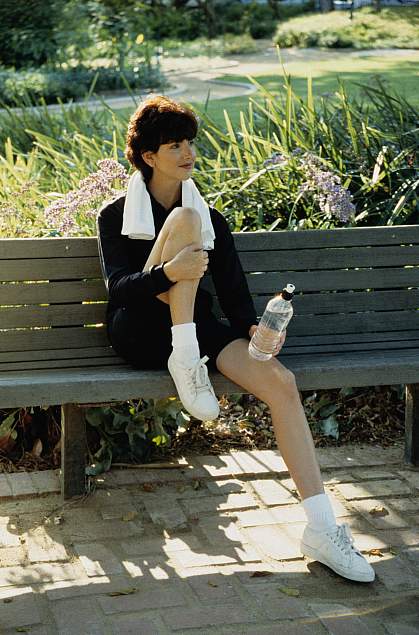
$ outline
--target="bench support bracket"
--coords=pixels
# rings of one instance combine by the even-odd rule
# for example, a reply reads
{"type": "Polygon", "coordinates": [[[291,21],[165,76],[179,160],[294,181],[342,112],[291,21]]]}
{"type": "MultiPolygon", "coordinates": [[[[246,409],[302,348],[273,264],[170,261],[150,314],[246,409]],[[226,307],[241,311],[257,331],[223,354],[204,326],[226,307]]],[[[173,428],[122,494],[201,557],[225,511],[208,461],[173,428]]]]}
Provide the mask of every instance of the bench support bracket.
{"type": "Polygon", "coordinates": [[[407,384],[405,394],[405,461],[415,466],[419,466],[419,384],[407,384]]]}
{"type": "Polygon", "coordinates": [[[64,499],[84,494],[86,486],[85,483],[85,468],[86,432],[84,412],[77,404],[68,403],[61,406],[61,492],[64,499]]]}

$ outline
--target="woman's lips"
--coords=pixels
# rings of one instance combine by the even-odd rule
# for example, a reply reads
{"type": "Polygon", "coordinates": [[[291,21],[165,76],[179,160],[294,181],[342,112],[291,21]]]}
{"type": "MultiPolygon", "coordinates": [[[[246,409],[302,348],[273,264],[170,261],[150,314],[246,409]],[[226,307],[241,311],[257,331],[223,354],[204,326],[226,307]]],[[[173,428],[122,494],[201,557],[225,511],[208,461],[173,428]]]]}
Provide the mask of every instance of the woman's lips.
{"type": "Polygon", "coordinates": [[[179,167],[181,167],[187,169],[189,169],[193,167],[193,163],[189,163],[191,164],[186,164],[179,167]]]}

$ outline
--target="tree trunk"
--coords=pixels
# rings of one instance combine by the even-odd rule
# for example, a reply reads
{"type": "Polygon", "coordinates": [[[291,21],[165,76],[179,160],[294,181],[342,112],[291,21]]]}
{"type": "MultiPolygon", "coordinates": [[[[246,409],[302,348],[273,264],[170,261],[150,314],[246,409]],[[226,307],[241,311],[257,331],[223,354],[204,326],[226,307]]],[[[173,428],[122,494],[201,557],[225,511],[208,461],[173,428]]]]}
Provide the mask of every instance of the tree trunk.
{"type": "Polygon", "coordinates": [[[332,11],[334,10],[334,5],[333,0],[320,0],[320,9],[322,13],[332,11]]]}

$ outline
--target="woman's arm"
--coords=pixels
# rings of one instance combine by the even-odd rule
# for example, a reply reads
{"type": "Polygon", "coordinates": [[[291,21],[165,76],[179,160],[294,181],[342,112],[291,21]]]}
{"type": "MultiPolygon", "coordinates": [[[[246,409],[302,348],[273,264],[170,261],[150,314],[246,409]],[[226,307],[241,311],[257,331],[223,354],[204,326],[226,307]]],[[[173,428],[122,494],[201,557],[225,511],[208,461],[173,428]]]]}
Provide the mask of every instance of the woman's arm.
{"type": "MultiPolygon", "coordinates": [[[[121,199],[104,206],[99,212],[96,220],[99,256],[103,276],[109,296],[109,300],[117,306],[140,306],[142,298],[156,296],[168,290],[174,283],[167,276],[164,270],[164,265],[153,265],[149,271],[131,272],[127,250],[128,240],[133,240],[121,235],[122,222],[121,199]]],[[[142,241],[136,240],[139,249],[142,241]]]]}

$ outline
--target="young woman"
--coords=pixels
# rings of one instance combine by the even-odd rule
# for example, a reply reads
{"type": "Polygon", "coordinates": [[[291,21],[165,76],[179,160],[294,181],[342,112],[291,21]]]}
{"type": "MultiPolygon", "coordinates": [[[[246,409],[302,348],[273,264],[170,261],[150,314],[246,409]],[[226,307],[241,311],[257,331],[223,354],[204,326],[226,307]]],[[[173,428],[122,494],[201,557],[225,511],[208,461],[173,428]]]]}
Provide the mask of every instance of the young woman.
{"type": "MultiPolygon", "coordinates": [[[[185,408],[196,417],[206,421],[219,415],[218,402],[209,380],[206,363],[269,405],[278,447],[299,492],[308,521],[301,542],[301,553],[325,564],[343,577],[369,583],[375,576],[373,568],[355,547],[348,524],[337,525],[331,503],[324,489],[311,434],[301,402],[294,374],[275,357],[266,362],[255,361],[248,353],[248,343],[257,325],[257,316],[228,224],[221,213],[207,205],[191,179],[196,156],[194,141],[198,131],[198,119],[192,110],[164,96],[156,96],[142,102],[129,121],[125,156],[135,169],[126,194],[103,206],[97,216],[99,251],[102,269],[109,295],[107,318],[108,337],[115,351],[136,368],[168,368],[185,408]],[[200,286],[201,278],[209,268],[220,304],[230,324],[221,323],[212,312],[212,296],[200,286]]],[[[275,353],[279,352],[285,338],[285,334],[275,353]]]]}

